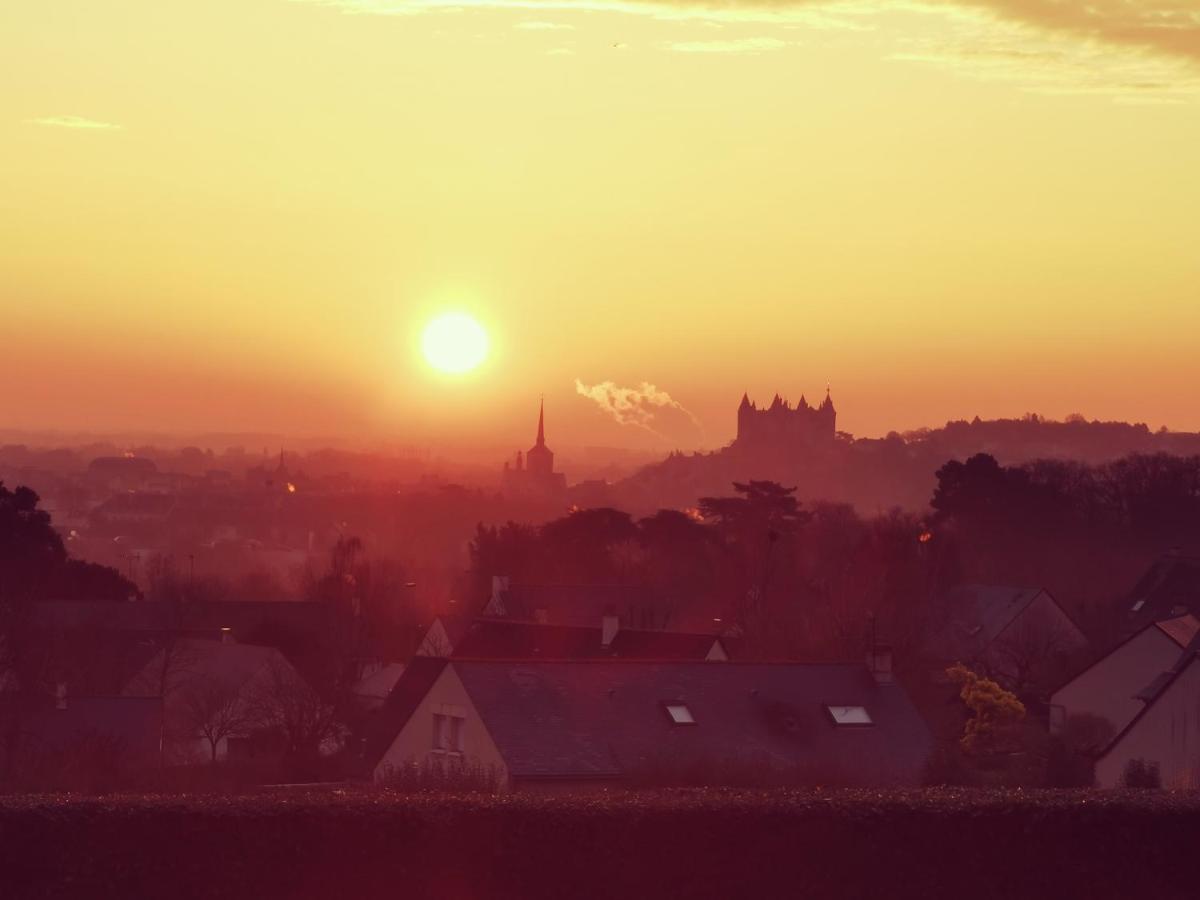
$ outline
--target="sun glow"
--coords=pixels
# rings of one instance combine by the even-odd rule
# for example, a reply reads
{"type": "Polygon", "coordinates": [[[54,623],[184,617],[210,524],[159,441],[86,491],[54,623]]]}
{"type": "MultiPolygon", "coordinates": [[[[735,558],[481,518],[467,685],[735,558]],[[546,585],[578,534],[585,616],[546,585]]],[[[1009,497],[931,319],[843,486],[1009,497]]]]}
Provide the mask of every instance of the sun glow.
{"type": "Polygon", "coordinates": [[[453,374],[465,373],[475,368],[483,362],[488,353],[488,336],[478,321],[469,315],[455,312],[443,314],[432,320],[426,327],[422,336],[422,350],[426,360],[432,367],[442,372],[453,374]]]}

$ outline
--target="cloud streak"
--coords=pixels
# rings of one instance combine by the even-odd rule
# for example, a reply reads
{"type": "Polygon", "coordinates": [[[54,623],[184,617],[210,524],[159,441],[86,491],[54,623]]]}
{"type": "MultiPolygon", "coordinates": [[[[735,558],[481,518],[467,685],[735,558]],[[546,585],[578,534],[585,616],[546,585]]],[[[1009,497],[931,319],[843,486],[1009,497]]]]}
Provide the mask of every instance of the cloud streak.
{"type": "Polygon", "coordinates": [[[701,427],[697,419],[687,408],[651,383],[643,382],[638,387],[623,387],[610,380],[588,386],[576,378],[576,390],[578,394],[591,400],[607,415],[620,425],[636,427],[662,438],[669,437],[663,431],[671,425],[686,424],[691,431],[700,431],[701,427]]]}
{"type": "Polygon", "coordinates": [[[664,45],[669,49],[675,52],[689,53],[756,54],[765,51],[777,50],[789,46],[789,42],[769,37],[753,37],[729,40],[707,41],[674,42],[664,45]]]}
{"type": "Polygon", "coordinates": [[[852,27],[866,17],[897,11],[939,11],[945,13],[973,13],[1083,40],[1170,54],[1200,65],[1200,11],[1195,0],[299,0],[337,7],[349,12],[399,15],[478,8],[502,8],[545,11],[601,10],[687,18],[734,21],[806,21],[816,27],[852,27]]]}
{"type": "Polygon", "coordinates": [[[119,130],[122,126],[115,124],[77,116],[69,115],[67,116],[57,116],[45,117],[28,120],[29,124],[45,127],[84,130],[119,130]]]}

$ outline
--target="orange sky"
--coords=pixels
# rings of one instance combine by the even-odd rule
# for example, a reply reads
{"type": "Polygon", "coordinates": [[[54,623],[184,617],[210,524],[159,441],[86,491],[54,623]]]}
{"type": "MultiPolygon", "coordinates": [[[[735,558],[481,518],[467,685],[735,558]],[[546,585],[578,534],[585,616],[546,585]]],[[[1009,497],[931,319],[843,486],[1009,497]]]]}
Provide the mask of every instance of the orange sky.
{"type": "Polygon", "coordinates": [[[553,444],[712,447],[731,439],[739,395],[817,398],[831,382],[842,428],[866,436],[960,417],[1073,413],[1199,430],[1200,261],[1196,223],[1200,200],[1200,12],[1177,0],[1035,3],[1028,0],[721,4],[488,0],[216,0],[186,4],[60,0],[0,8],[0,147],[0,292],[7,348],[0,357],[5,427],[159,431],[264,431],[447,446],[530,443],[538,395],[545,393],[553,444]],[[489,332],[493,352],[478,371],[454,377],[433,373],[418,354],[420,328],[449,308],[473,313],[489,332]],[[619,390],[654,384],[662,403],[614,420],[581,391],[609,382],[619,390]]]}

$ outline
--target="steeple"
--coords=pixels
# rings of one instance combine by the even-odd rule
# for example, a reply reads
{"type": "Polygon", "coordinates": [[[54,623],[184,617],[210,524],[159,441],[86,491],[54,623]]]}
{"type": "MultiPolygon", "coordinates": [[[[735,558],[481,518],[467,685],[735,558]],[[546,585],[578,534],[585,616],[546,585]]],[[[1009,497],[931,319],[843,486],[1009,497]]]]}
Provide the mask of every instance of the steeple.
{"type": "Polygon", "coordinates": [[[544,396],[540,401],[538,426],[537,433],[536,446],[545,446],[544,425],[544,396]]]}
{"type": "Polygon", "coordinates": [[[741,398],[740,408],[749,408],[751,405],[747,392],[744,392],[742,399],[741,398]]]}

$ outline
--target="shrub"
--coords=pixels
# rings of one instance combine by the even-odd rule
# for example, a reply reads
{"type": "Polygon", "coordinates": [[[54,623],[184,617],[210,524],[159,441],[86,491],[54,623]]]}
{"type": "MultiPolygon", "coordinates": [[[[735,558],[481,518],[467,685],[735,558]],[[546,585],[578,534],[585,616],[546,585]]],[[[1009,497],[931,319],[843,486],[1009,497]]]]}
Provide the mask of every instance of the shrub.
{"type": "Polygon", "coordinates": [[[1121,779],[1122,786],[1137,789],[1158,789],[1162,787],[1160,770],[1157,762],[1137,758],[1129,760],[1124,769],[1121,779]]]}

